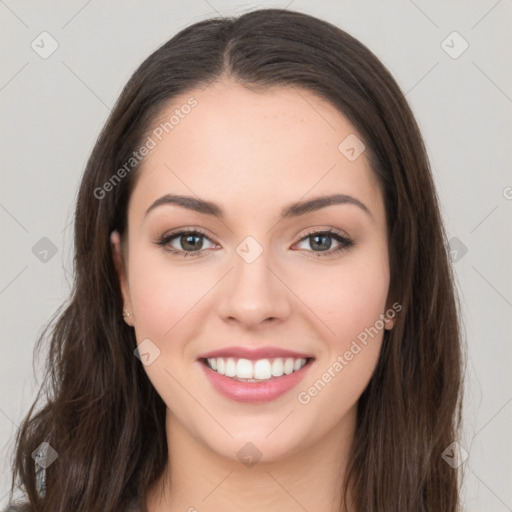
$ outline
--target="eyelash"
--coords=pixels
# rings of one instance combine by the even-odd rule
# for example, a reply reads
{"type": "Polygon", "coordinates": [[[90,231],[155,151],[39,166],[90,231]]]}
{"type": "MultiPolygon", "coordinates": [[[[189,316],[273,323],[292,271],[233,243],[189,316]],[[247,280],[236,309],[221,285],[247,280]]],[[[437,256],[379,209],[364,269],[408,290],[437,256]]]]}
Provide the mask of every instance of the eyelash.
{"type": "MultiPolygon", "coordinates": [[[[198,256],[202,255],[207,249],[203,249],[196,251],[186,251],[178,250],[167,246],[174,239],[182,235],[191,234],[196,234],[209,240],[209,237],[199,229],[193,228],[195,229],[185,229],[178,231],[169,233],[164,235],[155,243],[169,253],[183,257],[198,256]]],[[[299,243],[314,235],[327,235],[341,244],[333,250],[323,251],[311,251],[318,257],[326,257],[338,252],[350,249],[355,245],[354,241],[347,237],[341,235],[333,229],[330,228],[322,230],[313,230],[305,234],[299,241],[299,243]]]]}

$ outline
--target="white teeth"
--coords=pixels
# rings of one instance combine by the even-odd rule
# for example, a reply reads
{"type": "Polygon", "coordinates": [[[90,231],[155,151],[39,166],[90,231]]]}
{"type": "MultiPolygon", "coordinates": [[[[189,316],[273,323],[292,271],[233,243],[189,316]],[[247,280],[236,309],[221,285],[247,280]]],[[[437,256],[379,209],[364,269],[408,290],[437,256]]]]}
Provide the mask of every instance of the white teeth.
{"type": "Polygon", "coordinates": [[[262,359],[253,361],[247,359],[223,358],[208,358],[207,363],[210,368],[220,374],[237,379],[268,380],[274,377],[281,377],[283,374],[288,375],[299,370],[306,364],[306,358],[301,358],[297,359],[291,358],[262,359]]]}
{"type": "Polygon", "coordinates": [[[236,371],[236,363],[234,359],[232,358],[228,358],[226,362],[225,369],[225,375],[228,377],[232,377],[236,376],[237,372],[236,371]]]}
{"type": "Polygon", "coordinates": [[[272,366],[271,370],[272,376],[279,377],[283,375],[284,371],[283,367],[283,363],[281,359],[275,359],[272,364],[272,366]]]}
{"type": "Polygon", "coordinates": [[[294,361],[292,358],[288,358],[285,360],[284,367],[284,373],[287,375],[291,374],[293,372],[294,366],[294,361]]]}
{"type": "MultiPolygon", "coordinates": [[[[253,379],[255,370],[250,360],[244,359],[239,359],[236,365],[236,376],[241,378],[253,379]]],[[[260,378],[259,376],[255,378],[260,378]]]]}
{"type": "Polygon", "coordinates": [[[254,378],[261,380],[268,379],[272,377],[270,360],[266,359],[262,359],[264,360],[259,360],[254,363],[254,378]]]}

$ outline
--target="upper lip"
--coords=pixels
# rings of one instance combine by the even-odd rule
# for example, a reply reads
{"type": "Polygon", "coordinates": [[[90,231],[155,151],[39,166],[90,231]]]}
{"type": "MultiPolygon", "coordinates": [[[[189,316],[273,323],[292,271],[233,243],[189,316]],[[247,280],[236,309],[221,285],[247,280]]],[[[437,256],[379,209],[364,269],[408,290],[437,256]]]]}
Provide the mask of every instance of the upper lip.
{"type": "Polygon", "coordinates": [[[205,359],[221,357],[225,358],[230,357],[238,359],[242,358],[250,360],[255,360],[275,358],[292,358],[296,359],[305,358],[305,359],[314,357],[310,354],[306,354],[277,347],[264,347],[252,348],[240,346],[233,346],[215,350],[199,355],[197,359],[205,359]]]}

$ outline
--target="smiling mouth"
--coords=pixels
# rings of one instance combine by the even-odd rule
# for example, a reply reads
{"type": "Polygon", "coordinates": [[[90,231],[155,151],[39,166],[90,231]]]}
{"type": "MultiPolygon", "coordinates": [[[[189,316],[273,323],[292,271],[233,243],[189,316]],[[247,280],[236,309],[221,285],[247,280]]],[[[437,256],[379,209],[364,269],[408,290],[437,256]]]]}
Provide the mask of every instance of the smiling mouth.
{"type": "Polygon", "coordinates": [[[252,361],[244,358],[223,357],[205,358],[199,360],[211,370],[219,374],[237,381],[248,383],[258,383],[271,381],[287,375],[297,372],[314,360],[314,358],[295,358],[289,357],[260,359],[252,361]]]}

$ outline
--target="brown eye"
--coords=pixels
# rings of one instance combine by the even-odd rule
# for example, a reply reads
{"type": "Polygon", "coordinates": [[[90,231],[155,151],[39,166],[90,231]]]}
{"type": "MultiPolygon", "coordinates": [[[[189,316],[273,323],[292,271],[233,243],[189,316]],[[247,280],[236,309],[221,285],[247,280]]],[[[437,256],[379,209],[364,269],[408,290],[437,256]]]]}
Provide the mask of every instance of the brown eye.
{"type": "Polygon", "coordinates": [[[192,255],[195,256],[201,254],[204,250],[204,240],[209,240],[209,238],[203,233],[197,230],[183,230],[177,232],[166,234],[156,243],[167,251],[177,255],[188,256],[192,255]]]}
{"type": "Polygon", "coordinates": [[[345,249],[347,249],[355,245],[353,241],[348,238],[337,233],[331,230],[324,230],[310,233],[303,237],[299,243],[307,242],[309,249],[306,246],[306,249],[315,253],[319,256],[329,255],[345,249]],[[333,244],[332,238],[339,244],[332,250],[330,250],[333,244]]]}

